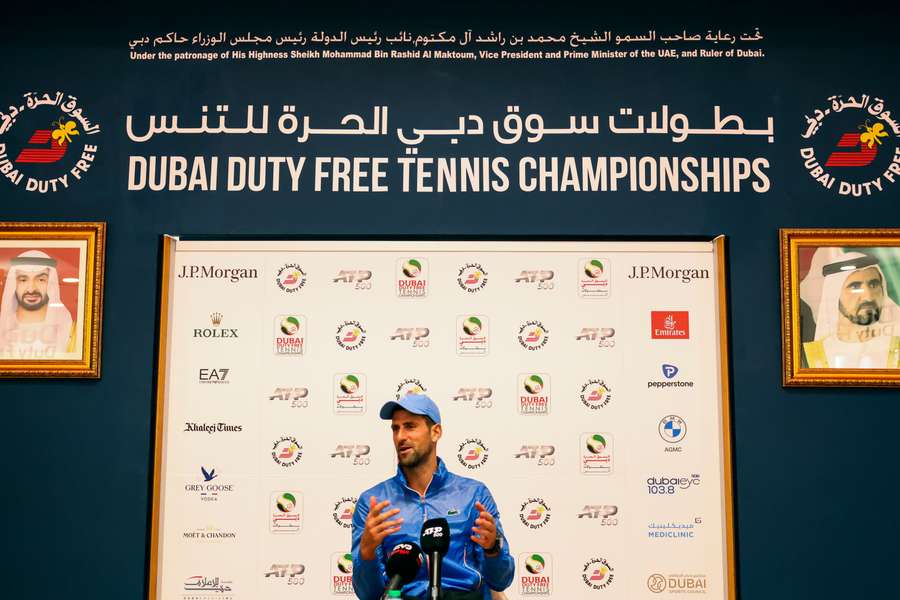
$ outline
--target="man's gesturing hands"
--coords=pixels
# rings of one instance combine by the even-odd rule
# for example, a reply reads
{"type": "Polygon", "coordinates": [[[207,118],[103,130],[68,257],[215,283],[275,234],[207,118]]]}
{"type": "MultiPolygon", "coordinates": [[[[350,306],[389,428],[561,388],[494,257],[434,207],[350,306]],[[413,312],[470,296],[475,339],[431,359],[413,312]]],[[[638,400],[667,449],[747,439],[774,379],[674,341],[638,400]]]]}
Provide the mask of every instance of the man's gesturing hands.
{"type": "Polygon", "coordinates": [[[489,513],[484,505],[476,501],[475,507],[480,511],[478,517],[472,530],[475,534],[470,536],[470,539],[487,550],[492,549],[497,539],[497,531],[495,522],[493,516],[489,513]]]}
{"type": "Polygon", "coordinates": [[[360,540],[360,557],[364,560],[374,560],[376,556],[376,549],[387,536],[400,530],[400,525],[403,521],[402,516],[392,520],[387,520],[399,513],[400,509],[396,508],[381,512],[390,505],[389,499],[378,503],[375,496],[370,496],[369,503],[370,509],[365,524],[364,531],[360,540]]]}

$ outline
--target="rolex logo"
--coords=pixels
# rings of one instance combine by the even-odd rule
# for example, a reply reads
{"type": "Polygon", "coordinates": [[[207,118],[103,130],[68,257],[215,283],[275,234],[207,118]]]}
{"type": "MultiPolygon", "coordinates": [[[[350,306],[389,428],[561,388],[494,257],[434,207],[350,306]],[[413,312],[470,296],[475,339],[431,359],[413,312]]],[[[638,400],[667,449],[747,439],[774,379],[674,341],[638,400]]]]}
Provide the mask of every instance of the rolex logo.
{"type": "Polygon", "coordinates": [[[238,332],[236,328],[220,328],[223,318],[223,314],[218,312],[214,312],[210,314],[210,320],[213,327],[209,328],[195,328],[193,331],[193,338],[214,338],[218,339],[225,338],[238,338],[238,332]]]}
{"type": "Polygon", "coordinates": [[[210,315],[210,316],[213,326],[217,327],[221,324],[223,317],[222,313],[215,312],[210,315]]]}

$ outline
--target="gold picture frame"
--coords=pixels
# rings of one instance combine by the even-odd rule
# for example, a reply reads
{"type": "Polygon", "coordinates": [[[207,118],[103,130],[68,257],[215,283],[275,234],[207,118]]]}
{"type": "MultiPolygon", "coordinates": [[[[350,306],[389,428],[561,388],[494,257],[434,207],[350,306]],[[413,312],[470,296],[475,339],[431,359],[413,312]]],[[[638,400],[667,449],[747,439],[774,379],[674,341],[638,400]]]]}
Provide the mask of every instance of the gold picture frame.
{"type": "Polygon", "coordinates": [[[99,378],[106,234],[106,222],[0,222],[0,378],[99,378]]]}
{"type": "Polygon", "coordinates": [[[900,229],[792,229],[780,229],[783,366],[783,385],[787,387],[877,387],[900,386],[900,229]]]}

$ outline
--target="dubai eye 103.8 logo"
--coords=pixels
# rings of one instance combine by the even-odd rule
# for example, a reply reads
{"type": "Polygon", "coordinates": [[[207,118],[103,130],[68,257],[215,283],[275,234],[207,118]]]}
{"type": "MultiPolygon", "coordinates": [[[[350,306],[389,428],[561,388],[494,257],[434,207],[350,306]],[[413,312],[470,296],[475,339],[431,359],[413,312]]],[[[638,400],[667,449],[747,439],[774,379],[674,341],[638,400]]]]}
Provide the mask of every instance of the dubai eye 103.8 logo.
{"type": "Polygon", "coordinates": [[[23,95],[23,104],[13,103],[6,112],[0,111],[0,174],[14,185],[29,191],[43,194],[65,190],[82,178],[93,165],[98,151],[98,144],[88,142],[90,136],[100,132],[100,125],[90,122],[75,96],[58,91],[53,94],[30,92],[23,95]]]}

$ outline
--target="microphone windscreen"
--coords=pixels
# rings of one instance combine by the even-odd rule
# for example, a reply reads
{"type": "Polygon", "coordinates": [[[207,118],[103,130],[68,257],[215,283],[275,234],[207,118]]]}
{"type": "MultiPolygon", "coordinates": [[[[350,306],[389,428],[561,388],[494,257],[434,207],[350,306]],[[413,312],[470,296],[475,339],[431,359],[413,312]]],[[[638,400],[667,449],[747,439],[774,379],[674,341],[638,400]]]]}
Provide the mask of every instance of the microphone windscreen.
{"type": "Polygon", "coordinates": [[[421,550],[417,544],[410,542],[404,542],[394,546],[387,558],[386,571],[387,577],[392,578],[395,574],[401,577],[404,584],[410,583],[415,577],[422,563],[421,550]]]}
{"type": "Polygon", "coordinates": [[[435,552],[444,555],[448,551],[450,542],[450,530],[448,522],[445,518],[439,518],[426,521],[423,525],[420,539],[422,550],[428,554],[435,552]]]}

